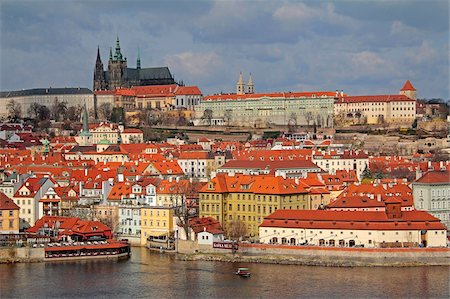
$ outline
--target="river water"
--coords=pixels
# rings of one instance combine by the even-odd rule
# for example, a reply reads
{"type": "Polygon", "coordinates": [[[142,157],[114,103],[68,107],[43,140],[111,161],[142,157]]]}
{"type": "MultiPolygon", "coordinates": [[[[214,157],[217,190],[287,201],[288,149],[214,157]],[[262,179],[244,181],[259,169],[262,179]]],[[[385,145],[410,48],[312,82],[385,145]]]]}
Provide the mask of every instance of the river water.
{"type": "Polygon", "coordinates": [[[449,298],[449,281],[450,269],[446,267],[408,267],[402,268],[386,267],[360,267],[348,268],[289,265],[256,264],[195,261],[186,262],[177,260],[172,256],[150,252],[143,248],[133,248],[131,258],[123,261],[87,261],[0,265],[0,298],[233,298],[414,298],[449,298]],[[239,267],[249,267],[252,273],[252,278],[242,278],[232,274],[239,267]]]}

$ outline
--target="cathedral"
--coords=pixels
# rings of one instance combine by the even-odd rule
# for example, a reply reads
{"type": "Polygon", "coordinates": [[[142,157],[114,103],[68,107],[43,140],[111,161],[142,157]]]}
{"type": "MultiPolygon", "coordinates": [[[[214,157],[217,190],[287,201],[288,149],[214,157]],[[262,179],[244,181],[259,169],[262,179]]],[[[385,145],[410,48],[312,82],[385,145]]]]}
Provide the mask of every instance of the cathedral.
{"type": "Polygon", "coordinates": [[[104,70],[100,55],[100,50],[98,48],[93,81],[93,90],[112,90],[123,87],[128,88],[134,86],[161,85],[177,84],[174,79],[168,67],[141,68],[140,54],[138,53],[136,68],[129,68],[127,65],[127,59],[122,55],[120,47],[119,39],[117,36],[116,46],[114,56],[111,47],[110,50],[108,65],[108,70],[104,70]]]}

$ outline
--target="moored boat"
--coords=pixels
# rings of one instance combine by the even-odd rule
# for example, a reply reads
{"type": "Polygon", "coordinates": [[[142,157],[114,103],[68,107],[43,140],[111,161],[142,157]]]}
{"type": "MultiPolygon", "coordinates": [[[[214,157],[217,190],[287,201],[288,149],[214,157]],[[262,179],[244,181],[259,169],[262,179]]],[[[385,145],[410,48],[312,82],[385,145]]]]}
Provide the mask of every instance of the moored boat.
{"type": "Polygon", "coordinates": [[[110,258],[120,258],[129,257],[131,254],[131,248],[129,243],[124,241],[108,240],[107,241],[95,242],[54,243],[49,243],[45,248],[45,261],[79,260],[85,259],[110,258]]]}

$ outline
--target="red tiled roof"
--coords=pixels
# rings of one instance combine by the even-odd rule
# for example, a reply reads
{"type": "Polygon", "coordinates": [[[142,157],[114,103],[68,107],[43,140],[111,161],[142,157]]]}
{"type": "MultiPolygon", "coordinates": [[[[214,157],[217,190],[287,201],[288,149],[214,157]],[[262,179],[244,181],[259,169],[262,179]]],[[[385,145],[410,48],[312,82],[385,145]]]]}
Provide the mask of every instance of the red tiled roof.
{"type": "Polygon", "coordinates": [[[288,99],[292,97],[297,98],[303,97],[308,98],[317,97],[315,98],[319,99],[323,96],[328,97],[334,97],[336,92],[329,92],[327,91],[323,92],[317,91],[319,92],[289,92],[267,93],[245,94],[229,94],[211,95],[205,96],[204,100],[208,101],[209,100],[213,101],[216,100],[226,101],[227,100],[258,100],[265,97],[274,98],[279,98],[288,99]]]}
{"type": "Polygon", "coordinates": [[[416,91],[416,90],[413,86],[409,80],[407,80],[401,90],[402,91],[416,91]]]}
{"type": "Polygon", "coordinates": [[[16,204],[14,203],[12,199],[11,199],[7,196],[4,193],[0,192],[0,210],[18,210],[21,208],[16,204]]]}
{"type": "Polygon", "coordinates": [[[446,170],[447,171],[430,171],[424,174],[422,177],[415,181],[417,183],[429,184],[438,183],[445,183],[449,184],[450,182],[450,171],[446,170]]]}
{"type": "Polygon", "coordinates": [[[321,210],[278,210],[266,217],[260,227],[275,227],[298,228],[312,228],[335,229],[368,230],[419,230],[423,229],[430,230],[446,230],[445,226],[441,223],[439,219],[424,211],[402,211],[401,218],[389,219],[385,211],[343,211],[321,210]]]}
{"type": "Polygon", "coordinates": [[[179,86],[176,90],[175,94],[178,95],[200,95],[202,94],[200,90],[197,86],[179,86]]]}
{"type": "Polygon", "coordinates": [[[386,102],[411,101],[415,101],[404,95],[400,95],[394,94],[392,95],[372,95],[354,96],[340,97],[337,102],[338,103],[342,104],[343,103],[349,103],[370,102],[386,102]]]}

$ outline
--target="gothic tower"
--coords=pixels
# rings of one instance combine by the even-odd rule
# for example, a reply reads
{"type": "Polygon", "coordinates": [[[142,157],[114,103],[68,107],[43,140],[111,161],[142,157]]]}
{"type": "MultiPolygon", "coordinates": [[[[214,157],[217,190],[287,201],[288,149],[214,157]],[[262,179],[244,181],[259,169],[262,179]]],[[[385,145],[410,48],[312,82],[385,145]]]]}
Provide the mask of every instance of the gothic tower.
{"type": "Polygon", "coordinates": [[[93,90],[101,90],[106,88],[106,84],[104,75],[103,64],[101,60],[99,49],[99,47],[98,47],[96,63],[94,73],[94,79],[93,90]]]}
{"type": "Polygon", "coordinates": [[[123,56],[121,52],[120,46],[119,37],[117,37],[115,52],[114,57],[112,56],[112,52],[110,49],[110,58],[108,64],[108,69],[110,77],[110,84],[107,88],[112,89],[123,87],[128,87],[124,79],[126,74],[127,64],[127,60],[123,56]]]}
{"type": "Polygon", "coordinates": [[[241,95],[241,94],[245,94],[245,84],[244,84],[242,72],[240,72],[240,74],[239,79],[236,85],[236,94],[241,95]]]}

